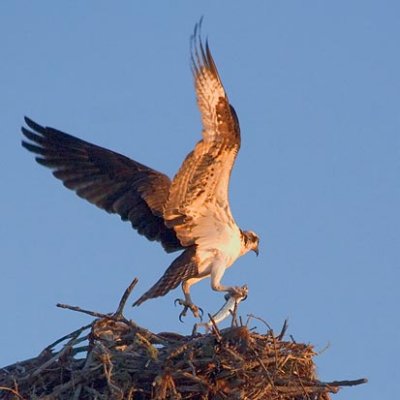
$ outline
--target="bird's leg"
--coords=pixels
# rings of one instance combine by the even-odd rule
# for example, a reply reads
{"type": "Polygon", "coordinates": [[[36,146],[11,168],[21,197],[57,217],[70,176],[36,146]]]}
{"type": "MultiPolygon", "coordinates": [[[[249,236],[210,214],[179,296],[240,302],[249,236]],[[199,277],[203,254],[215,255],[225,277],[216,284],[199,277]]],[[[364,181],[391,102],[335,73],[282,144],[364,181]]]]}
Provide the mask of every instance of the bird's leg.
{"type": "Polygon", "coordinates": [[[245,285],[241,287],[239,286],[226,286],[221,284],[221,279],[225,271],[225,266],[221,263],[215,263],[212,268],[211,273],[211,286],[213,290],[221,292],[227,292],[231,296],[237,298],[242,298],[246,296],[247,292],[243,288],[248,286],[245,285]]]}
{"type": "Polygon", "coordinates": [[[190,286],[201,279],[196,278],[187,280],[182,283],[182,287],[185,299],[176,299],[174,303],[180,305],[184,307],[182,311],[179,316],[179,319],[182,323],[182,317],[185,317],[187,315],[187,311],[190,309],[194,316],[194,317],[202,319],[203,314],[203,310],[195,305],[191,300],[190,291],[190,286]]]}

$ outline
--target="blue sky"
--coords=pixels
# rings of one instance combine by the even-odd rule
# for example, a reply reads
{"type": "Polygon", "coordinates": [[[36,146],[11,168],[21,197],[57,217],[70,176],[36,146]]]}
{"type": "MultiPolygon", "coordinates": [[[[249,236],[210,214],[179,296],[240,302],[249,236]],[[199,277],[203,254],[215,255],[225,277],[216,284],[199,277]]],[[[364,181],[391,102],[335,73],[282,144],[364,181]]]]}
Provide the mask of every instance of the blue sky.
{"type": "MultiPolygon", "coordinates": [[[[400,4],[394,1],[263,1],[243,2],[221,1],[110,2],[98,1],[1,1],[0,14],[1,215],[0,236],[1,264],[0,312],[2,316],[0,366],[37,355],[47,344],[90,321],[89,317],[54,307],[57,301],[103,312],[114,311],[123,292],[135,275],[140,279],[130,303],[154,283],[175,256],[165,254],[159,245],[139,236],[129,225],[87,203],[64,188],[20,146],[23,115],[122,153],[172,176],[200,136],[201,129],[189,65],[189,38],[195,23],[204,15],[203,32],[208,38],[226,90],[240,118],[243,145],[232,176],[230,194],[233,213],[240,227],[256,231],[261,238],[259,258],[250,254],[242,258],[224,275],[224,284],[249,284],[249,299],[241,304],[241,315],[252,313],[267,320],[277,331],[289,317],[289,331],[297,340],[313,343],[319,351],[330,345],[316,360],[321,380],[369,377],[370,384],[344,390],[334,398],[362,400],[390,397],[400,377],[398,332],[400,328],[399,305],[400,104],[400,4]]],[[[136,309],[126,308],[126,316],[154,331],[190,332],[194,321],[190,316],[181,324],[173,300],[182,295],[179,288],[165,297],[147,302],[136,309]]],[[[207,280],[193,288],[193,300],[208,312],[215,312],[222,304],[222,295],[211,291],[207,280]]]]}

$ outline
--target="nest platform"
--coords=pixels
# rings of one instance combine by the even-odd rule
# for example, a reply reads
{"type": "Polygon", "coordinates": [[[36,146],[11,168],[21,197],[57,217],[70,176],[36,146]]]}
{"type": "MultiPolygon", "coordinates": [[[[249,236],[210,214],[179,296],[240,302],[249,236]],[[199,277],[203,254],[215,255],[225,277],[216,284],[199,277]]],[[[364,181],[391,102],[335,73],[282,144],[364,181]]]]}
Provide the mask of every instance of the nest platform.
{"type": "Polygon", "coordinates": [[[342,387],[366,383],[365,379],[345,381],[321,382],[316,375],[314,360],[316,353],[311,345],[284,339],[286,324],[278,335],[269,329],[263,335],[252,330],[248,326],[251,317],[245,324],[236,322],[229,328],[220,331],[215,325],[210,333],[185,336],[174,333],[154,333],[123,317],[122,310],[131,289],[128,288],[115,314],[102,314],[64,305],[59,306],[93,315],[96,319],[91,323],[61,338],[44,349],[38,357],[13,364],[0,370],[0,399],[53,400],[125,399],[146,400],[232,399],[267,400],[327,400],[342,387]]]}

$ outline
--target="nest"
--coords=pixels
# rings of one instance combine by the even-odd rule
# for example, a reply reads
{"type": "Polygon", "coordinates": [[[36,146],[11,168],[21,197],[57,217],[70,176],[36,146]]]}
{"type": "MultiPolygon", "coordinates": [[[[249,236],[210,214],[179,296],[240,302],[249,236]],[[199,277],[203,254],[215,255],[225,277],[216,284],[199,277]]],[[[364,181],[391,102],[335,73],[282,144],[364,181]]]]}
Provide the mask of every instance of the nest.
{"type": "Polygon", "coordinates": [[[0,369],[0,399],[84,399],[141,399],[163,400],[208,399],[329,400],[329,393],[336,393],[340,387],[363,383],[367,380],[323,382],[317,380],[313,358],[316,354],[312,345],[297,343],[293,340],[284,340],[286,325],[277,336],[270,328],[264,335],[253,331],[248,326],[251,317],[245,324],[236,322],[228,329],[220,330],[214,325],[210,333],[185,336],[174,333],[153,333],[124,318],[121,311],[134,282],[125,294],[116,313],[106,315],[63,305],[59,306],[87,313],[97,317],[93,322],[61,338],[44,349],[38,357],[0,369]]]}

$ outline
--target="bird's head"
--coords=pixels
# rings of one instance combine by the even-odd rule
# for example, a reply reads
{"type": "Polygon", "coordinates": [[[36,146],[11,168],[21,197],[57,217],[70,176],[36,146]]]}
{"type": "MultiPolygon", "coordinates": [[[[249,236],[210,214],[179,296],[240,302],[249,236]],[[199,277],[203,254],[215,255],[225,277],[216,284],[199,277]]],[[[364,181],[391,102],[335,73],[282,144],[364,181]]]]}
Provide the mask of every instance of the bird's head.
{"type": "Polygon", "coordinates": [[[251,250],[255,252],[258,257],[259,251],[259,238],[255,232],[251,231],[242,231],[243,252],[243,254],[244,254],[251,250]]]}

